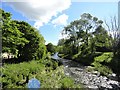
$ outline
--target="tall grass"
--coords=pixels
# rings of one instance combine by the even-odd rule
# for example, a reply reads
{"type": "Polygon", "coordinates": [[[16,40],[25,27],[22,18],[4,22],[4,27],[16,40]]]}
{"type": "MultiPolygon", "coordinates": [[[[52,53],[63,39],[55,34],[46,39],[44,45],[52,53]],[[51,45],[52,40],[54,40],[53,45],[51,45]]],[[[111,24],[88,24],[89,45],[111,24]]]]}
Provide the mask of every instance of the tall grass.
{"type": "Polygon", "coordinates": [[[2,77],[0,79],[2,83],[3,88],[27,88],[28,81],[33,78],[35,77],[36,78],[41,82],[41,88],[77,88],[75,87],[80,88],[80,86],[74,84],[74,80],[70,78],[65,76],[64,73],[64,71],[63,66],[58,66],[57,62],[50,60],[35,60],[28,62],[24,62],[17,64],[6,64],[1,68],[2,70],[2,77]]]}

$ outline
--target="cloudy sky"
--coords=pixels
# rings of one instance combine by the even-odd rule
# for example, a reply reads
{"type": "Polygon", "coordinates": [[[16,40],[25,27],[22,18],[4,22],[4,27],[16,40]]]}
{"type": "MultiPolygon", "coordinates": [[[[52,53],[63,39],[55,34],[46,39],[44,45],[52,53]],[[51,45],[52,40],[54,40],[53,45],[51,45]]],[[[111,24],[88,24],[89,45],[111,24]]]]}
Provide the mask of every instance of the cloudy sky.
{"type": "Polygon", "coordinates": [[[46,41],[46,44],[50,42],[56,45],[59,39],[63,37],[61,34],[60,34],[64,27],[65,26],[69,24],[72,21],[80,18],[80,15],[84,13],[89,13],[94,16],[98,17],[100,19],[109,21],[110,16],[117,15],[118,11],[118,2],[116,2],[120,0],[115,0],[113,3],[113,0],[108,0],[105,2],[97,0],[95,3],[96,0],[18,0],[15,2],[16,0],[2,0],[2,9],[12,14],[12,19],[21,20],[23,20],[27,22],[32,25],[32,26],[37,28],[44,37],[46,41]]]}

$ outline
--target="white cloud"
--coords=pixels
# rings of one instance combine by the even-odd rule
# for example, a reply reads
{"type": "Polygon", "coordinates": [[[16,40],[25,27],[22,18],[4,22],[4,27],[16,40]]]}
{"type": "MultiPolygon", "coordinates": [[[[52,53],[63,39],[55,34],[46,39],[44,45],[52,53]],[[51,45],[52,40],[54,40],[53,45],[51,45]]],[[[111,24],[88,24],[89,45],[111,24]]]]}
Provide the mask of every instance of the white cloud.
{"type": "Polygon", "coordinates": [[[67,9],[69,8],[71,4],[71,0],[29,0],[29,3],[28,1],[26,2],[8,2],[10,6],[11,5],[12,5],[14,9],[18,11],[28,18],[33,21],[35,21],[35,22],[34,26],[38,28],[41,26],[42,26],[47,23],[51,20],[53,16],[57,16],[58,13],[62,13],[62,11],[67,9]]]}
{"type": "Polygon", "coordinates": [[[63,14],[61,15],[57,18],[52,21],[52,22],[55,26],[58,25],[66,25],[67,24],[68,16],[69,15],[63,14]]]}

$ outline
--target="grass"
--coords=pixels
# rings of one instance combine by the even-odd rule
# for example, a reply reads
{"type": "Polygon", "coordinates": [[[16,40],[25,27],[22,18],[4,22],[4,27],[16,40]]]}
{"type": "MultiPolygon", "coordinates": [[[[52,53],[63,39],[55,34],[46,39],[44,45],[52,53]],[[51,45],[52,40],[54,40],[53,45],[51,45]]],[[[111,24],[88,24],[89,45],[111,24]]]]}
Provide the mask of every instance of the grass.
{"type": "Polygon", "coordinates": [[[90,65],[93,65],[94,66],[94,70],[95,70],[99,71],[102,75],[106,75],[107,77],[107,75],[112,73],[112,70],[108,67],[110,66],[108,66],[111,61],[112,61],[113,57],[113,53],[111,52],[106,52],[101,55],[94,58],[94,62],[90,65]]]}
{"type": "Polygon", "coordinates": [[[111,61],[113,57],[113,53],[111,52],[105,52],[107,53],[103,53],[103,54],[99,56],[94,58],[95,61],[100,62],[104,62],[108,63],[111,62],[111,61]]]}
{"type": "Polygon", "coordinates": [[[3,85],[3,88],[27,88],[28,80],[29,80],[35,77],[36,78],[41,82],[41,88],[80,88],[80,85],[78,85],[74,84],[74,80],[71,78],[64,75],[64,68],[61,64],[61,66],[58,66],[57,62],[50,60],[35,60],[28,62],[24,62],[17,64],[6,64],[1,68],[2,70],[2,77],[0,77],[0,79],[3,85]]]}

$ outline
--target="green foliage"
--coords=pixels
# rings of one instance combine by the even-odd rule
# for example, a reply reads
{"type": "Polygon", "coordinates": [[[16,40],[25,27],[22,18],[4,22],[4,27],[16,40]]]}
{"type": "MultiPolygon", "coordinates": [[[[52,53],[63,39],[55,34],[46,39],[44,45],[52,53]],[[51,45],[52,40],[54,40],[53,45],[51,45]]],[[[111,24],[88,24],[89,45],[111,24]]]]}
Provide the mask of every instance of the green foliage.
{"type": "Polygon", "coordinates": [[[55,47],[52,43],[48,43],[46,46],[47,47],[47,51],[53,54],[54,53],[56,52],[56,45],[55,47]]]}
{"type": "Polygon", "coordinates": [[[62,53],[69,57],[71,56],[71,58],[76,59],[78,59],[88,57],[93,55],[94,54],[95,54],[97,48],[100,47],[110,47],[111,41],[112,40],[110,36],[108,34],[106,30],[104,29],[102,25],[103,21],[98,19],[97,17],[94,17],[88,13],[83,13],[81,16],[81,18],[72,22],[64,28],[63,33],[63,34],[67,35],[68,38],[67,39],[63,39],[59,40],[58,45],[61,46],[63,46],[59,49],[61,50],[62,47],[63,50],[63,52],[62,53]]]}
{"type": "Polygon", "coordinates": [[[72,57],[72,59],[76,59],[80,58],[81,53],[81,49],[79,52],[72,57]]]}
{"type": "Polygon", "coordinates": [[[119,77],[120,73],[120,58],[118,57],[116,57],[114,56],[111,61],[109,66],[110,66],[114,73],[116,73],[119,77]]]}
{"type": "Polygon", "coordinates": [[[11,14],[3,11],[3,10],[0,9],[2,12],[2,18],[3,16],[2,21],[3,21],[2,28],[2,52],[5,53],[3,52],[14,53],[12,54],[17,55],[18,54],[18,50],[17,46],[21,45],[22,46],[26,45],[24,44],[30,42],[25,38],[23,37],[23,33],[18,30],[17,26],[18,26],[15,22],[11,20],[11,14]]]}
{"type": "Polygon", "coordinates": [[[59,54],[63,53],[63,46],[57,46],[57,52],[61,53],[59,54]]]}
{"type": "Polygon", "coordinates": [[[112,41],[114,40],[112,38],[110,35],[108,35],[108,32],[102,26],[100,26],[98,28],[95,29],[95,31],[93,33],[96,36],[94,38],[95,39],[95,45],[98,49],[97,51],[105,51],[106,49],[110,49],[112,45],[112,41]],[[103,50],[100,50],[102,46],[103,47],[103,50]],[[99,49],[100,48],[100,49],[99,49]]]}
{"type": "Polygon", "coordinates": [[[99,56],[94,58],[94,62],[91,64],[94,65],[95,69],[96,70],[97,70],[103,75],[107,75],[112,73],[112,71],[109,66],[111,61],[112,61],[113,55],[113,53],[111,52],[106,52],[108,53],[103,53],[103,54],[99,56]]]}
{"type": "Polygon", "coordinates": [[[49,52],[48,51],[45,58],[47,59],[51,59],[51,53],[49,52]]]}
{"type": "Polygon", "coordinates": [[[2,68],[2,77],[0,77],[0,79],[3,84],[2,88],[27,88],[28,80],[29,80],[34,77],[36,77],[41,83],[41,88],[57,88],[70,87],[68,86],[73,87],[78,87],[78,85],[75,85],[73,80],[72,79],[65,76],[64,74],[64,70],[63,66],[58,67],[53,65],[57,65],[56,64],[48,66],[47,64],[49,63],[55,63],[55,61],[47,60],[33,60],[34,61],[20,63],[18,64],[5,64],[2,68]],[[45,62],[47,61],[47,63],[45,62]],[[57,68],[54,68],[55,67],[57,68]]]}
{"type": "Polygon", "coordinates": [[[88,67],[87,66],[86,71],[91,72],[93,72],[95,69],[95,67],[90,67],[92,66],[88,67]]]}
{"type": "Polygon", "coordinates": [[[120,77],[120,35],[119,37],[115,50],[116,48],[116,53],[114,55],[113,59],[111,63],[111,67],[116,74],[120,77]]]}
{"type": "Polygon", "coordinates": [[[119,37],[117,46],[116,50],[117,48],[117,56],[120,60],[120,35],[119,37]]]}
{"type": "Polygon", "coordinates": [[[73,87],[74,84],[72,79],[71,79],[67,77],[61,80],[62,88],[68,88],[73,87]]]}
{"type": "Polygon", "coordinates": [[[61,38],[58,42],[58,46],[60,46],[64,45],[65,41],[64,37],[62,40],[61,38]]]}
{"type": "Polygon", "coordinates": [[[19,56],[20,58],[25,60],[40,59],[44,57],[46,53],[46,48],[44,39],[40,33],[39,35],[39,33],[36,29],[32,27],[27,23],[23,21],[19,22],[21,21],[13,21],[15,22],[20,26],[16,27],[23,33],[24,33],[24,34],[23,38],[24,36],[29,42],[30,43],[26,43],[24,47],[22,46],[17,47],[19,48],[19,52],[18,50],[19,56]]]}
{"type": "Polygon", "coordinates": [[[113,53],[111,52],[106,52],[108,53],[103,53],[101,56],[95,57],[95,61],[98,62],[104,62],[108,63],[111,62],[111,61],[113,57],[113,53]]]}
{"type": "MultiPolygon", "coordinates": [[[[59,46],[59,50],[61,54],[64,54],[65,58],[72,59],[76,60],[83,64],[87,65],[91,65],[92,64],[95,68],[97,70],[101,72],[101,74],[107,75],[107,74],[112,72],[112,70],[110,68],[111,65],[110,65],[112,61],[114,56],[113,55],[112,50],[112,46],[114,39],[110,34],[109,35],[107,30],[105,30],[105,29],[102,24],[103,24],[103,21],[98,19],[97,17],[94,17],[88,13],[83,13],[80,18],[80,19],[72,21],[70,24],[65,27],[62,33],[63,35],[67,35],[67,37],[68,38],[59,40],[58,44],[59,46]],[[99,52],[101,53],[96,53],[99,52]],[[100,54],[103,53],[102,55],[100,54]]],[[[118,49],[119,47],[120,45],[117,47],[118,49]]],[[[119,48],[118,50],[118,54],[119,52],[119,48]]]]}
{"type": "Polygon", "coordinates": [[[55,70],[58,66],[58,64],[60,64],[55,61],[51,59],[46,59],[38,61],[46,66],[44,67],[49,67],[53,70],[55,70]]]}
{"type": "Polygon", "coordinates": [[[5,53],[3,52],[11,53],[17,56],[17,59],[18,57],[20,61],[30,60],[34,59],[38,59],[45,58],[46,54],[46,50],[45,41],[41,34],[34,28],[26,22],[22,21],[12,20],[11,18],[11,14],[0,9],[0,10],[2,13],[2,18],[3,16],[2,21],[3,21],[2,28],[2,48],[3,46],[2,52],[5,53]]]}
{"type": "Polygon", "coordinates": [[[107,66],[101,64],[97,62],[95,62],[91,64],[94,65],[94,70],[95,70],[99,71],[101,75],[106,75],[107,77],[107,75],[112,73],[112,70],[107,66]]]}

